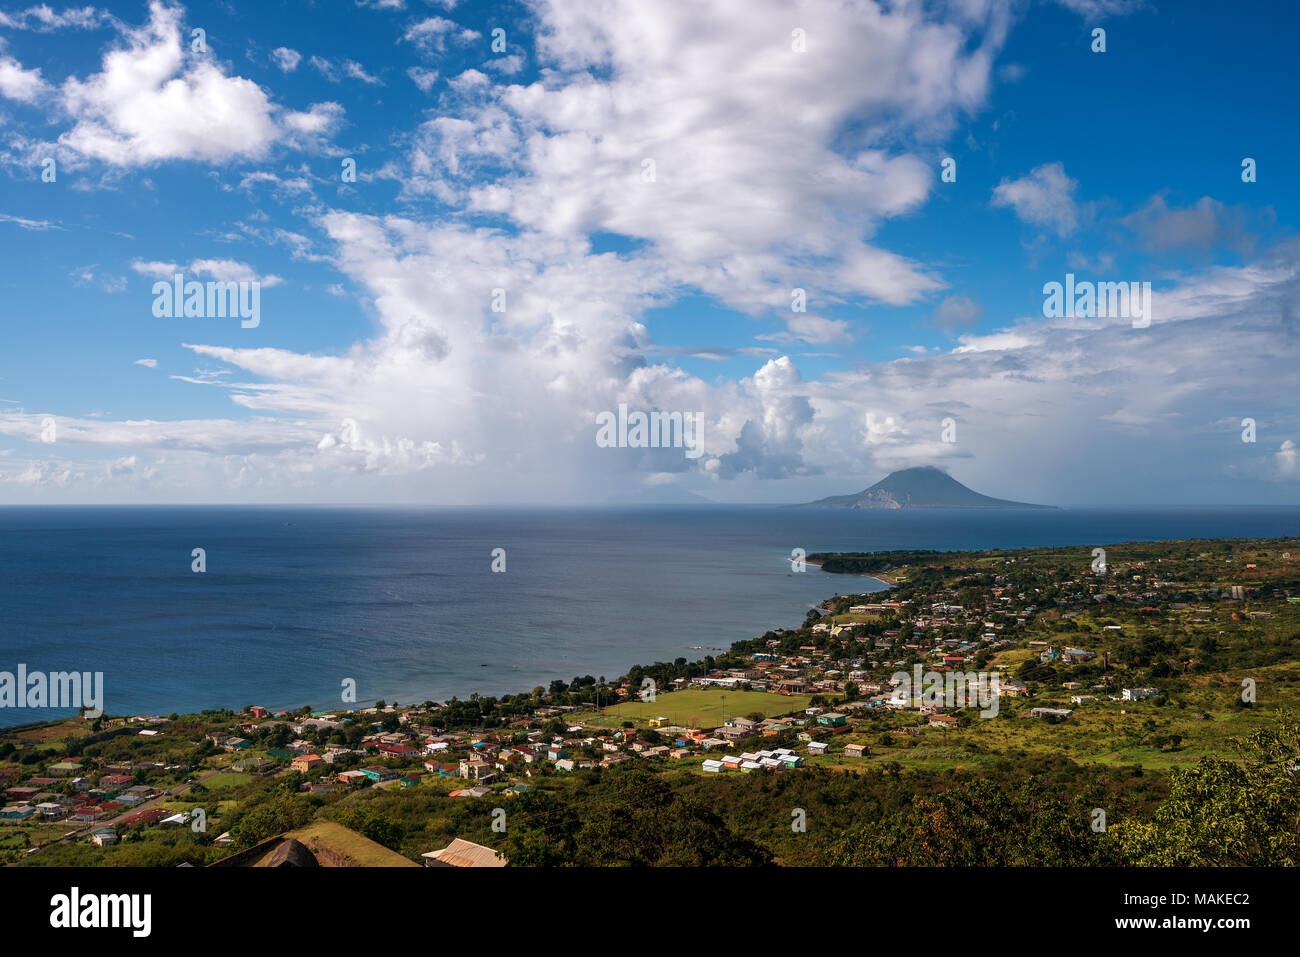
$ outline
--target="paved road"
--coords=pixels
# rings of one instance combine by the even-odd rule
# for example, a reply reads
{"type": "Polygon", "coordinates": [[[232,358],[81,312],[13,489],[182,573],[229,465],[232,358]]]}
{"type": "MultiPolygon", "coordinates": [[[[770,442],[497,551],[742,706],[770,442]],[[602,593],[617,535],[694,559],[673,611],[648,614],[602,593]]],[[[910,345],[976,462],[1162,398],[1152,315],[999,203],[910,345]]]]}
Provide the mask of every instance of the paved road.
{"type": "MultiPolygon", "coordinates": [[[[111,819],[92,823],[40,845],[31,850],[39,851],[42,847],[60,842],[74,841],[102,828],[115,826],[128,817],[148,808],[160,805],[168,801],[176,799],[190,789],[191,785],[185,784],[172,790],[171,795],[159,795],[125,811],[111,819]]],[[[196,779],[200,783],[228,769],[214,769],[196,779]]]]}

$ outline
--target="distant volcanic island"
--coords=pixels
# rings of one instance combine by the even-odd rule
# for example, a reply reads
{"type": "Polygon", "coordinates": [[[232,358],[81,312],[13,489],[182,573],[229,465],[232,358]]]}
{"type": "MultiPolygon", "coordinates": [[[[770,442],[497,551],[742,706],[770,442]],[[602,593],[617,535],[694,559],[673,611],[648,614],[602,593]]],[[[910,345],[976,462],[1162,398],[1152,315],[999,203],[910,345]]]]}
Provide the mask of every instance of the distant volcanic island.
{"type": "Polygon", "coordinates": [[[898,470],[861,492],[825,498],[798,506],[812,508],[887,509],[928,508],[1042,509],[1055,507],[997,499],[977,493],[954,479],[941,469],[931,466],[924,466],[898,470]]]}

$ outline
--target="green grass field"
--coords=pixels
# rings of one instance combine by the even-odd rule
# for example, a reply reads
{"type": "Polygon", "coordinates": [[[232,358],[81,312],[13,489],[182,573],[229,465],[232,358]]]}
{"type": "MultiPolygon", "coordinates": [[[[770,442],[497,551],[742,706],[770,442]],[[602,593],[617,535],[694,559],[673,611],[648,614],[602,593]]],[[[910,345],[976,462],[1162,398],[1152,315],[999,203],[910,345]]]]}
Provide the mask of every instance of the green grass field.
{"type": "Polygon", "coordinates": [[[824,617],[822,620],[836,625],[845,624],[851,625],[856,624],[864,624],[881,620],[883,616],[882,613],[846,613],[824,617]]]}
{"type": "Polygon", "coordinates": [[[615,725],[625,720],[646,721],[658,717],[666,717],[672,724],[697,728],[711,728],[722,725],[724,718],[760,713],[768,718],[805,710],[812,699],[809,695],[780,695],[775,693],[726,691],[718,689],[689,689],[659,694],[655,702],[629,701],[605,708],[601,719],[582,717],[595,723],[615,725]]]}
{"type": "MultiPolygon", "coordinates": [[[[1204,756],[1214,756],[1236,761],[1232,740],[1271,723],[1276,707],[1300,704],[1293,692],[1270,681],[1267,686],[1276,690],[1278,705],[1261,705],[1249,710],[1224,709],[1221,692],[1193,689],[1184,693],[1186,708],[1142,703],[1100,701],[1075,707],[1073,715],[1061,724],[1049,724],[1023,716],[1023,708],[1044,703],[1070,707],[1063,695],[1043,696],[1033,702],[1017,703],[1018,715],[973,723],[967,728],[951,730],[928,729],[921,737],[909,739],[894,732],[895,747],[879,744],[881,729],[863,730],[844,740],[865,740],[873,750],[872,761],[897,761],[903,765],[938,770],[992,766],[1008,754],[1021,752],[1032,755],[1061,754],[1082,764],[1095,763],[1112,766],[1136,766],[1159,771],[1191,765],[1204,756]],[[1175,734],[1182,738],[1177,747],[1159,747],[1157,739],[1175,734]],[[1213,712],[1207,720],[1201,713],[1213,712]]],[[[911,713],[894,716],[893,722],[915,723],[916,717],[911,713]]],[[[1261,670],[1261,685],[1277,671],[1261,670]]]]}
{"type": "Polygon", "coordinates": [[[240,786],[254,779],[253,775],[240,772],[222,772],[203,781],[204,786],[210,790],[215,790],[240,786]]]}

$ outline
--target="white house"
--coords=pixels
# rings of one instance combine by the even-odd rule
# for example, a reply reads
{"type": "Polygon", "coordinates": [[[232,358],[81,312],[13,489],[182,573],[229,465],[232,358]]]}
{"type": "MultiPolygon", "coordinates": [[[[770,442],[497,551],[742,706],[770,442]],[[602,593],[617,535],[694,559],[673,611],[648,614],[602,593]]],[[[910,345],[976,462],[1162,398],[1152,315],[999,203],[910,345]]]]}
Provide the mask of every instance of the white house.
{"type": "Polygon", "coordinates": [[[1072,715],[1072,711],[1068,709],[1061,709],[1046,707],[1038,707],[1030,710],[1031,717],[1036,718],[1052,717],[1064,720],[1072,715]]]}
{"type": "Polygon", "coordinates": [[[1126,701],[1138,701],[1153,697],[1160,693],[1158,689],[1152,688],[1126,688],[1122,690],[1122,699],[1126,701]]]}

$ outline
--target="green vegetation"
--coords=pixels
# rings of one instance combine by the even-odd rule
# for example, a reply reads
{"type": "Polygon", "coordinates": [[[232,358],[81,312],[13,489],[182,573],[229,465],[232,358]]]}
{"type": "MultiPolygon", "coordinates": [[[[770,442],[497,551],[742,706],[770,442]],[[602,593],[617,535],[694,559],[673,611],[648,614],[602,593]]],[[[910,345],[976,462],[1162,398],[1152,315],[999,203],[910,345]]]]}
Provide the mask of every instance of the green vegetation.
{"type": "Polygon", "coordinates": [[[898,582],[886,592],[836,596],[796,626],[766,632],[715,656],[635,667],[615,680],[586,676],[511,695],[358,710],[303,724],[310,710],[262,719],[224,709],[173,717],[151,738],[123,719],[69,720],[0,731],[0,768],[6,788],[40,781],[0,826],[0,860],[28,865],[204,865],[283,833],[306,836],[372,865],[391,851],[410,861],[459,837],[495,848],[518,865],[1295,865],[1300,855],[1300,541],[1257,540],[1106,544],[1104,565],[1085,547],[960,553],[906,552],[811,557],[828,570],[889,575],[898,582]],[[915,668],[998,672],[1003,679],[996,717],[981,720],[976,707],[943,706],[941,716],[888,704],[891,674],[915,668]],[[724,719],[767,720],[730,752],[783,748],[799,759],[799,767],[705,773],[699,749],[672,760],[653,719],[711,734],[724,719]],[[22,814],[47,801],[109,807],[119,842],[103,848],[89,842],[98,825],[22,814]],[[158,825],[117,804],[131,787],[141,808],[205,812],[207,831],[158,825]],[[332,758],[304,772],[289,770],[285,747],[299,737],[332,758]],[[44,776],[49,766],[68,759],[84,765],[84,782],[44,776]],[[793,675],[810,691],[788,696],[765,691],[793,675]],[[446,744],[429,772],[419,746],[432,738],[446,744]],[[390,780],[338,777],[357,767],[384,768],[390,780]],[[815,706],[847,714],[841,725],[819,724],[815,706]],[[665,690],[704,677],[738,684],[665,690]],[[659,690],[655,701],[638,700],[646,678],[659,690]],[[394,739],[417,746],[409,753],[385,754],[394,739]],[[1064,718],[1030,716],[1041,707],[1070,712],[1064,718]]]}
{"type": "Polygon", "coordinates": [[[645,721],[663,716],[674,725],[689,727],[715,727],[723,723],[724,718],[760,714],[768,718],[805,710],[812,700],[810,695],[783,695],[769,692],[739,691],[711,688],[707,689],[690,689],[657,695],[655,702],[626,701],[603,710],[603,720],[588,714],[577,715],[581,720],[614,725],[627,718],[645,721]]]}
{"type": "Polygon", "coordinates": [[[205,779],[203,783],[206,788],[211,791],[237,787],[248,783],[254,779],[253,775],[236,772],[222,772],[205,779]]]}

